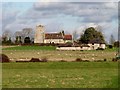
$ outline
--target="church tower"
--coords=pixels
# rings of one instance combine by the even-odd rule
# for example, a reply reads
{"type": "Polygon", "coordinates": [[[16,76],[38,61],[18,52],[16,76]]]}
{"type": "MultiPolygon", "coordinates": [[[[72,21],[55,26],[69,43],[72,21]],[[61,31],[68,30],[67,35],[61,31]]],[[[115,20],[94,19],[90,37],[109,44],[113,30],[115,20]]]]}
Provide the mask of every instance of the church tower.
{"type": "Polygon", "coordinates": [[[45,29],[43,25],[37,25],[36,28],[35,34],[34,43],[44,43],[45,31],[44,32],[45,29]]]}

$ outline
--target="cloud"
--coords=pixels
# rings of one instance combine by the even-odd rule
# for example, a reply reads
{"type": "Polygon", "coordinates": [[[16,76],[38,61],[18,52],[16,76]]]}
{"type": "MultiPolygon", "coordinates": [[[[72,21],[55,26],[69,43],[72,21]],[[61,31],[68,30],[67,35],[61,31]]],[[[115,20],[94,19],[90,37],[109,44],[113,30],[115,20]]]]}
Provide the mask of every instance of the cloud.
{"type": "MultiPolygon", "coordinates": [[[[115,29],[116,29],[118,23],[116,21],[118,18],[118,7],[117,3],[110,2],[84,2],[86,3],[80,2],[46,2],[48,3],[42,2],[35,2],[32,7],[31,7],[27,10],[23,12],[21,9],[21,13],[19,10],[12,9],[9,13],[9,9],[4,10],[3,15],[3,29],[10,29],[14,31],[20,30],[26,27],[31,27],[34,29],[37,24],[44,24],[46,27],[47,31],[59,31],[58,29],[62,22],[62,28],[64,25],[65,29],[67,27],[72,27],[72,29],[68,29],[69,31],[67,32],[71,32],[71,31],[76,29],[77,27],[78,33],[82,32],[83,29],[90,25],[90,23],[100,25],[106,34],[107,35],[114,31],[112,30],[115,29]],[[67,19],[68,17],[73,18],[71,19],[67,19]],[[71,24],[69,23],[73,23],[73,25],[71,24]]],[[[3,7],[7,6],[12,7],[8,4],[3,7]]],[[[116,33],[118,32],[116,31],[115,31],[116,33]]]]}
{"type": "MultiPolygon", "coordinates": [[[[47,17],[52,16],[54,17],[56,14],[56,17],[59,13],[59,15],[62,14],[68,15],[75,16],[82,18],[83,18],[83,22],[101,22],[103,20],[108,21],[108,22],[112,20],[113,17],[117,17],[117,3],[102,3],[98,2],[100,3],[96,2],[98,3],[92,2],[87,3],[77,2],[70,2],[72,3],[68,2],[66,3],[60,2],[50,3],[50,2],[46,4],[44,4],[42,2],[36,3],[33,5],[33,10],[36,12],[40,12],[39,16],[43,16],[44,17],[49,16],[47,17]]],[[[37,15],[36,13],[35,17],[37,15]]],[[[33,16],[32,14],[31,16],[33,16]]]]}

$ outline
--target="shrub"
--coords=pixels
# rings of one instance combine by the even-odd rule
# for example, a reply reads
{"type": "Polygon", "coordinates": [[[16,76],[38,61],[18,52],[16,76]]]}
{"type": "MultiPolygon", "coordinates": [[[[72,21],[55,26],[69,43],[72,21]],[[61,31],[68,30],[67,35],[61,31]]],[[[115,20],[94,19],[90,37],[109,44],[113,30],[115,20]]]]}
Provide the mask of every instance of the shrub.
{"type": "Polygon", "coordinates": [[[115,58],[113,58],[112,61],[115,62],[118,60],[115,58]]]}
{"type": "Polygon", "coordinates": [[[98,60],[95,62],[103,62],[103,60],[98,60]]]}
{"type": "Polygon", "coordinates": [[[28,61],[15,61],[18,62],[30,62],[28,61]]]}
{"type": "Polygon", "coordinates": [[[28,62],[40,62],[39,58],[33,58],[28,62]]]}
{"type": "Polygon", "coordinates": [[[108,46],[111,50],[113,47],[112,45],[108,45],[108,46]]]}
{"type": "Polygon", "coordinates": [[[4,63],[5,62],[10,62],[10,61],[7,55],[3,54],[0,54],[0,62],[4,63]]]}
{"type": "Polygon", "coordinates": [[[105,50],[102,48],[98,48],[95,50],[105,50]]]}
{"type": "Polygon", "coordinates": [[[66,42],[65,45],[69,47],[71,47],[73,44],[70,42],[66,42]]]}
{"type": "Polygon", "coordinates": [[[119,47],[120,43],[119,41],[115,41],[117,42],[114,42],[114,47],[119,47]]]}
{"type": "Polygon", "coordinates": [[[85,62],[91,62],[88,60],[82,60],[85,62]]]}
{"type": "Polygon", "coordinates": [[[31,42],[30,37],[25,37],[24,42],[26,44],[30,44],[31,42]]]}
{"type": "Polygon", "coordinates": [[[77,62],[81,62],[83,60],[81,58],[77,58],[76,61],[77,62]]]}
{"type": "Polygon", "coordinates": [[[106,57],[104,60],[105,61],[107,61],[106,57]]]}
{"type": "Polygon", "coordinates": [[[94,60],[94,62],[103,62],[103,60],[94,60]]]}

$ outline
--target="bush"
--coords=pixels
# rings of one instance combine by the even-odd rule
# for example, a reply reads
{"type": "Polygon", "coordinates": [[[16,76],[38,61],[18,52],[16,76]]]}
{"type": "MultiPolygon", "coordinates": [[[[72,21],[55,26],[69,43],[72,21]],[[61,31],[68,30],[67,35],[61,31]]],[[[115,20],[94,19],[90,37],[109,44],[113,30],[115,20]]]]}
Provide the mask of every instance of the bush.
{"type": "Polygon", "coordinates": [[[83,61],[82,60],[81,58],[78,58],[74,61],[79,62],[83,61]]]}
{"type": "Polygon", "coordinates": [[[83,62],[91,62],[88,60],[83,60],[83,62]]]}
{"type": "Polygon", "coordinates": [[[66,42],[65,45],[69,47],[71,47],[73,44],[70,42],[66,42]]]}
{"type": "Polygon", "coordinates": [[[114,42],[114,47],[119,47],[120,43],[119,41],[115,41],[117,42],[114,42]]]}
{"type": "Polygon", "coordinates": [[[105,50],[102,48],[98,48],[95,50],[105,50]]]}
{"type": "Polygon", "coordinates": [[[40,62],[39,58],[33,58],[28,62],[40,62]]]}
{"type": "Polygon", "coordinates": [[[97,60],[94,62],[103,62],[103,60],[97,60]]]}
{"type": "Polygon", "coordinates": [[[30,62],[28,61],[15,61],[18,62],[30,62]]]}
{"type": "Polygon", "coordinates": [[[4,63],[5,62],[10,62],[10,61],[7,55],[3,54],[0,54],[0,62],[4,63]]]}
{"type": "Polygon", "coordinates": [[[26,44],[30,44],[31,42],[30,37],[25,37],[24,42],[26,44]]]}
{"type": "Polygon", "coordinates": [[[104,60],[105,61],[107,61],[106,57],[104,60]]]}
{"type": "Polygon", "coordinates": [[[115,58],[113,58],[112,61],[115,62],[118,60],[115,58]]]}
{"type": "Polygon", "coordinates": [[[111,50],[113,47],[112,45],[108,45],[108,46],[111,50]]]}

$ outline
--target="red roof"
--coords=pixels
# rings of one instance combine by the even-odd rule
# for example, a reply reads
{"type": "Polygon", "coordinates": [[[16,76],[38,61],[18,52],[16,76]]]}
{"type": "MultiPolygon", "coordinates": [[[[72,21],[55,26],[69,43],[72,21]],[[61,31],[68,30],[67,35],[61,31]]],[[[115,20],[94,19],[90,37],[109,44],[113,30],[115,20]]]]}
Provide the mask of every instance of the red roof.
{"type": "Polygon", "coordinates": [[[46,33],[45,35],[45,39],[63,39],[62,34],[60,33],[46,33]]]}
{"type": "Polygon", "coordinates": [[[64,40],[72,40],[72,35],[64,35],[64,40]]]}

